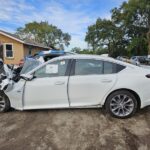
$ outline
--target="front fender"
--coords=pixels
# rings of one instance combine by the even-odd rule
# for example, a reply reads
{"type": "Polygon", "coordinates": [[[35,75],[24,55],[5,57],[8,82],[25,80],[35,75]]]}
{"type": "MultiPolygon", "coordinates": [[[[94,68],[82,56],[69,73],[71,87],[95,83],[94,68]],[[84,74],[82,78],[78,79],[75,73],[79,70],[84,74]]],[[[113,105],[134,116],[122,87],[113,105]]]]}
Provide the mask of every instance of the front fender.
{"type": "Polygon", "coordinates": [[[24,92],[25,82],[27,81],[23,80],[18,81],[20,82],[15,83],[14,82],[12,86],[8,86],[6,90],[4,92],[8,97],[10,101],[11,105],[11,107],[12,107],[19,110],[23,110],[23,98],[24,92]]]}

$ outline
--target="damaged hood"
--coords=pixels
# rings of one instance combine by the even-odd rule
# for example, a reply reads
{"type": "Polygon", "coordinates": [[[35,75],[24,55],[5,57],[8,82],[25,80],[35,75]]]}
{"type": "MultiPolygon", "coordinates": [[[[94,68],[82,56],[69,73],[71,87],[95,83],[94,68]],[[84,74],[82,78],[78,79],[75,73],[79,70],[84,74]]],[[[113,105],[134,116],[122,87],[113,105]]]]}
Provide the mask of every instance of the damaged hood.
{"type": "MultiPolygon", "coordinates": [[[[4,64],[0,69],[0,90],[4,90],[8,92],[9,91],[13,89],[13,86],[15,82],[14,83],[13,77],[15,76],[14,71],[13,69],[9,69],[7,65],[4,64]]],[[[26,60],[22,69],[20,73],[20,75],[22,74],[26,74],[31,71],[37,67],[41,64],[43,63],[39,60],[31,58],[29,58],[27,59],[26,60]]]]}

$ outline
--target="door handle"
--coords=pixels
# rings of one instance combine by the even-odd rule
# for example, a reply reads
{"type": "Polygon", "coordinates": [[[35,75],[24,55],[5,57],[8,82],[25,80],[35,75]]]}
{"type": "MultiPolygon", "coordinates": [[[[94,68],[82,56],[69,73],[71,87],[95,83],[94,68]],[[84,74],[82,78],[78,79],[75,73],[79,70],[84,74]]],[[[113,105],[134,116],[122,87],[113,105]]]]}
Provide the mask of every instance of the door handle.
{"type": "Polygon", "coordinates": [[[62,85],[66,83],[63,81],[59,81],[54,83],[56,84],[54,85],[62,85]]]}
{"type": "Polygon", "coordinates": [[[113,81],[110,79],[102,79],[103,84],[104,83],[109,83],[113,81]]]}

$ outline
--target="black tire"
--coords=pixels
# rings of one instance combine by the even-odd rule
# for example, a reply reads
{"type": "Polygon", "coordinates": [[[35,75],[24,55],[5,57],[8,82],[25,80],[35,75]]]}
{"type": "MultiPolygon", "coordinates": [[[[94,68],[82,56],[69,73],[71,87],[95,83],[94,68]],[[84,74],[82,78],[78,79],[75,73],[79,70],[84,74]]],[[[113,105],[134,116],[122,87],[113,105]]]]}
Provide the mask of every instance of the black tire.
{"type": "Polygon", "coordinates": [[[10,103],[9,99],[4,92],[1,91],[0,94],[0,103],[3,98],[4,103],[4,107],[2,107],[4,108],[0,107],[0,112],[5,112],[9,111],[11,106],[10,107],[10,103]]]}
{"type": "Polygon", "coordinates": [[[110,115],[114,117],[123,119],[128,118],[134,115],[138,109],[138,103],[136,97],[130,92],[126,90],[118,90],[120,91],[116,91],[109,95],[107,99],[106,100],[105,106],[106,112],[110,114],[110,115]],[[130,99],[130,103],[128,102],[130,99]],[[125,115],[125,111],[126,109],[126,113],[125,115]],[[124,96],[123,98],[121,97],[124,96]],[[118,101],[117,99],[118,96],[118,101]],[[120,100],[119,98],[120,96],[120,100]],[[118,113],[117,111],[118,109],[118,113]],[[123,102],[120,102],[121,101],[123,102]],[[121,108],[118,108],[119,107],[121,108]]]}

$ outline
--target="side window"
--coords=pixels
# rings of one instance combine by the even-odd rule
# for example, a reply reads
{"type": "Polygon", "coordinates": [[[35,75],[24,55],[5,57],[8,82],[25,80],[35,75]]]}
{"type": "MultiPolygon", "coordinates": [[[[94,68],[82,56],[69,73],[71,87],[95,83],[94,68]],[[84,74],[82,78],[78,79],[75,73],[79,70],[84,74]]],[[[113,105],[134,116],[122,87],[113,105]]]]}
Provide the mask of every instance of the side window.
{"type": "Polygon", "coordinates": [[[116,73],[117,73],[121,71],[127,67],[117,64],[116,65],[116,73]]]}
{"type": "Polygon", "coordinates": [[[117,73],[124,69],[126,67],[118,64],[117,64],[109,62],[104,62],[104,74],[110,74],[117,73]]]}
{"type": "Polygon", "coordinates": [[[75,75],[87,75],[98,74],[102,74],[103,72],[103,62],[99,60],[85,59],[78,59],[77,61],[76,59],[75,70],[75,75]]]}
{"type": "Polygon", "coordinates": [[[38,78],[48,77],[52,77],[65,76],[65,74],[67,69],[68,61],[70,60],[60,60],[53,62],[46,65],[36,71],[35,71],[34,75],[38,78]]]}
{"type": "Polygon", "coordinates": [[[104,62],[104,74],[110,74],[115,73],[116,67],[117,66],[113,63],[109,62],[104,62]]]}

